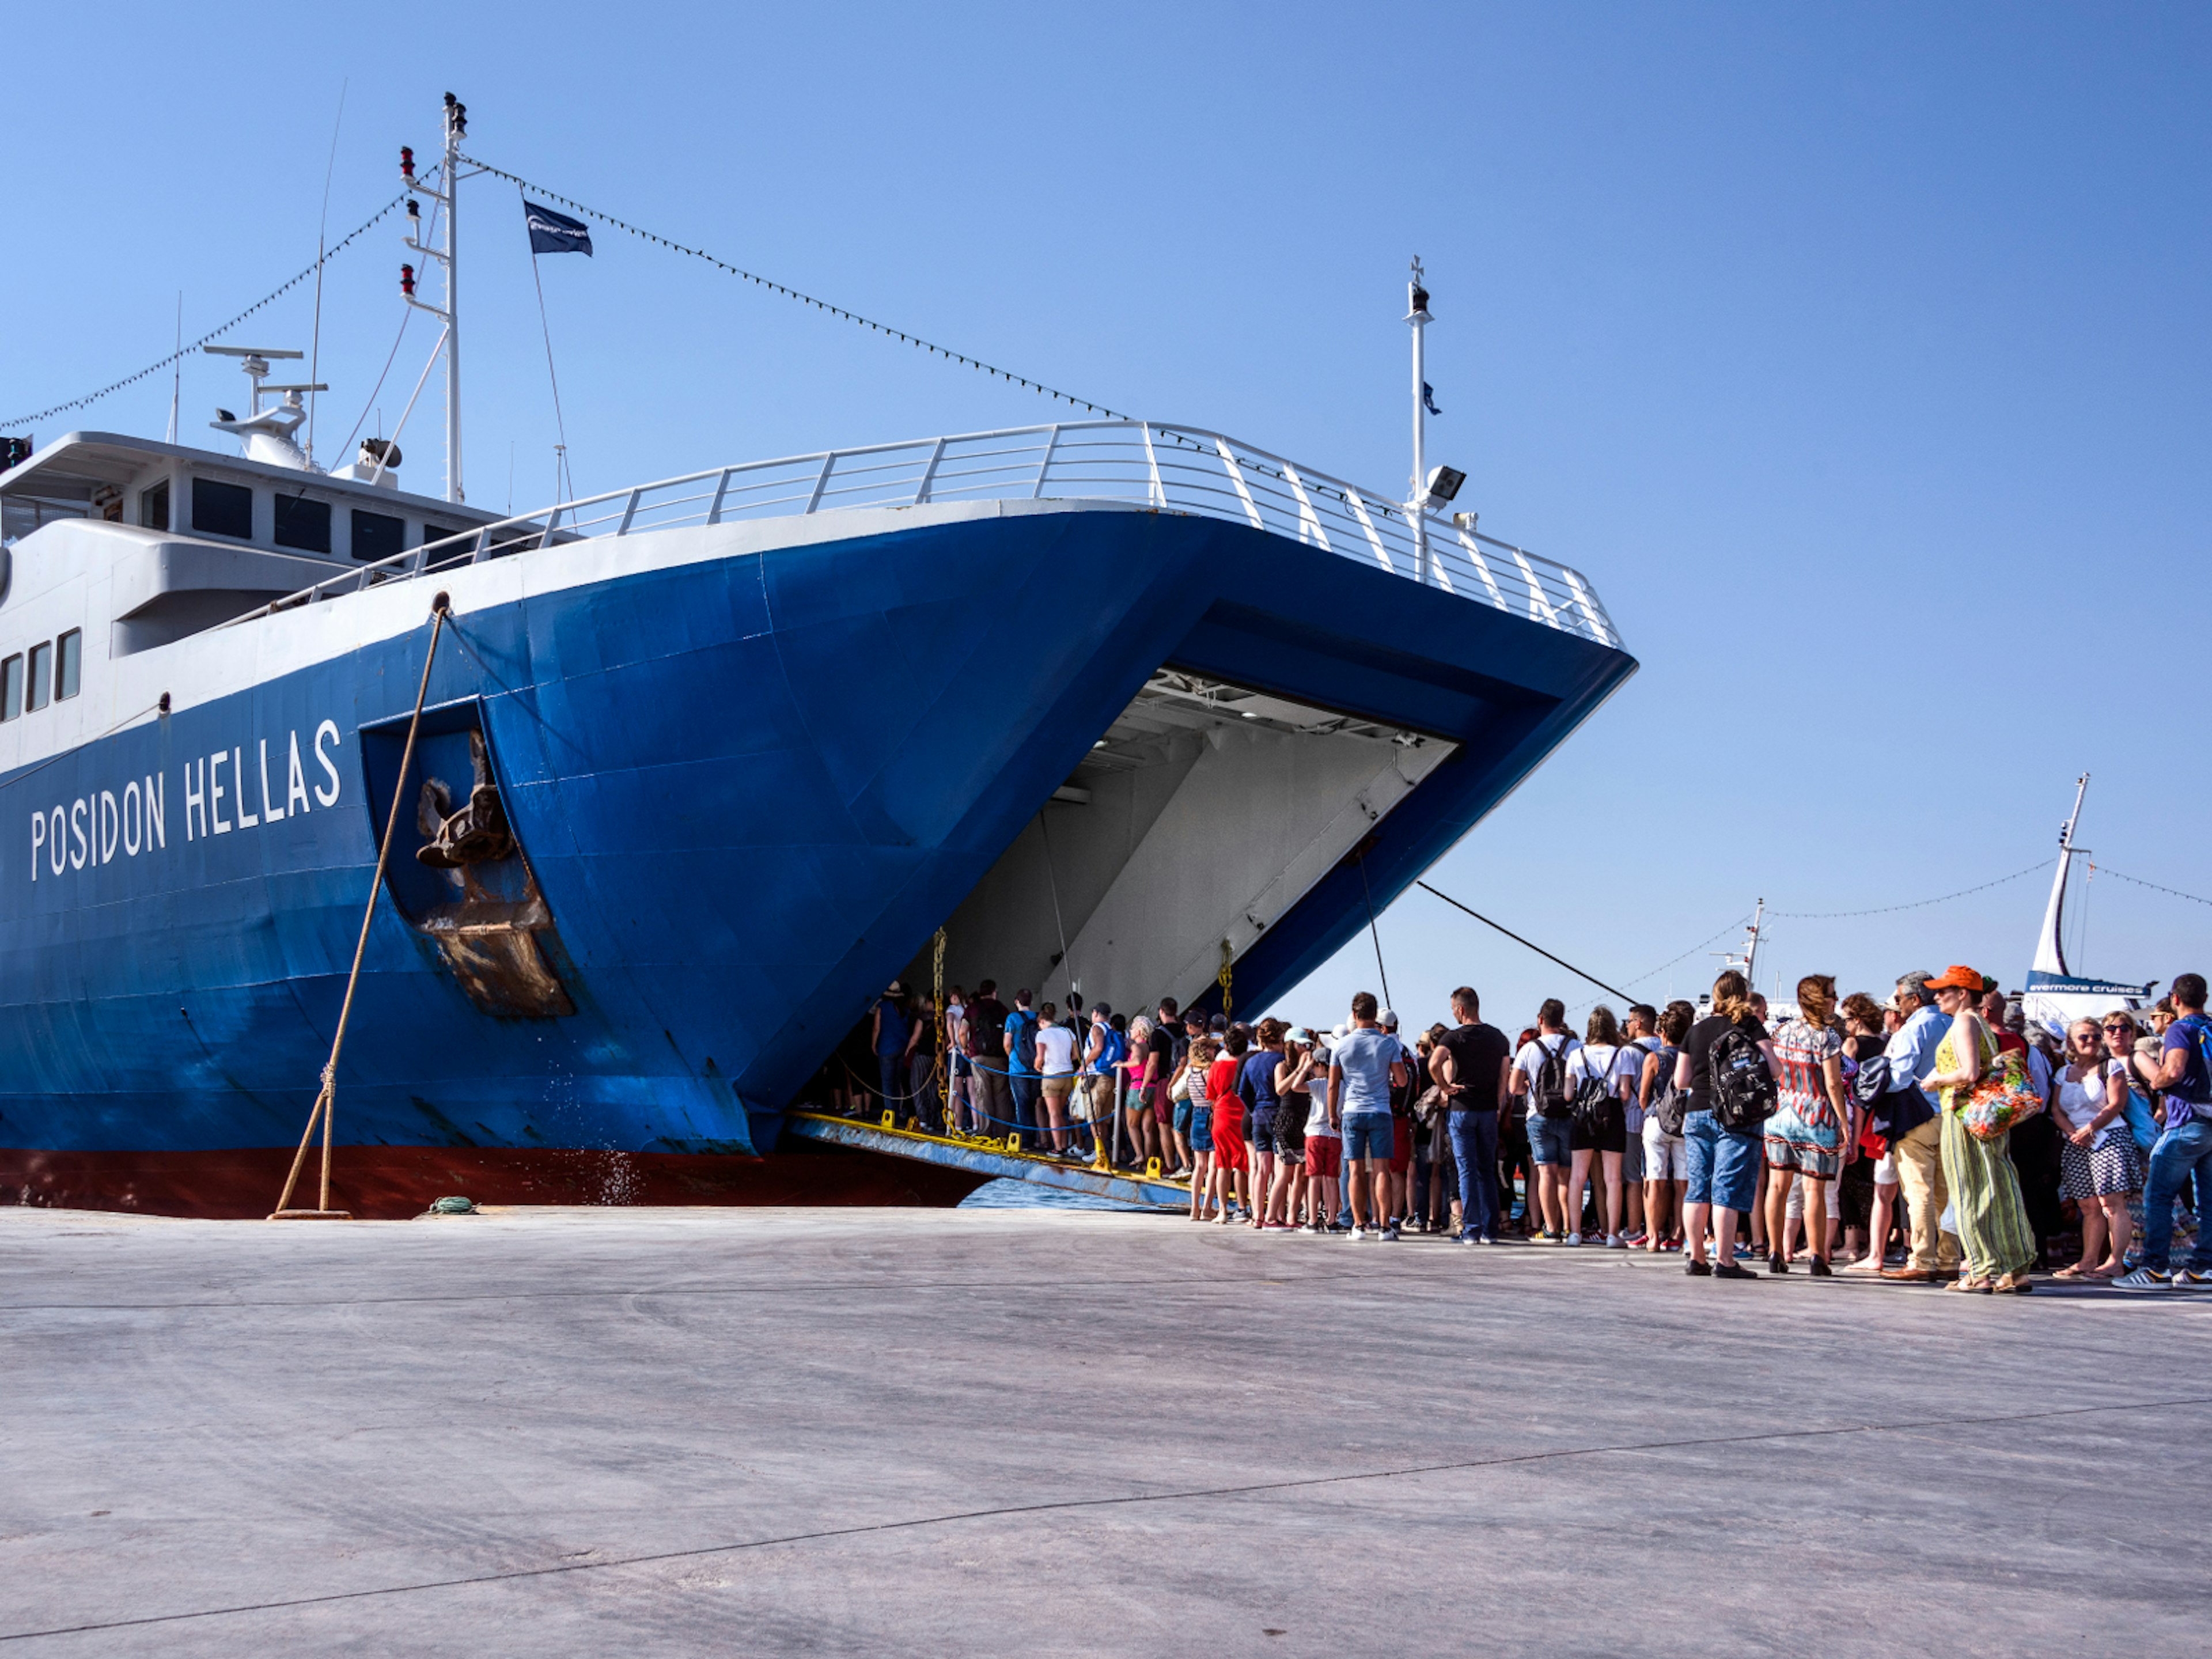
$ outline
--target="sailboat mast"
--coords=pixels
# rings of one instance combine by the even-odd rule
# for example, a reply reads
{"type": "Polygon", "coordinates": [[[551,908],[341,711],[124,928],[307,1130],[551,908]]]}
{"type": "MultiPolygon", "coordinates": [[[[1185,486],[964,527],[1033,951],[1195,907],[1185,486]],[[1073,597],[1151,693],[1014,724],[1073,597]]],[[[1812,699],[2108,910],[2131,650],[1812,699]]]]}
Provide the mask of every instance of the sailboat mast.
{"type": "Polygon", "coordinates": [[[2074,848],[2074,840],[2089,776],[2086,772],[2077,781],[2077,795],[2071,811],[2061,829],[2058,863],[2033,964],[2037,970],[2064,976],[2070,974],[2064,957],[2061,934],[2063,918],[2063,902],[2074,848]]]}

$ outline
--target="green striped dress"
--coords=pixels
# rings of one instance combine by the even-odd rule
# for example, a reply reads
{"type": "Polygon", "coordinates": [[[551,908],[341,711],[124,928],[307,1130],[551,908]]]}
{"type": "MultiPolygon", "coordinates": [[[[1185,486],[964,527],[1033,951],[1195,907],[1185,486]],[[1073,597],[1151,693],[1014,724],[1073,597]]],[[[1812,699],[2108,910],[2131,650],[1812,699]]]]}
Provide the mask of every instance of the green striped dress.
{"type": "MultiPolygon", "coordinates": [[[[2009,1131],[1992,1140],[1981,1139],[1966,1128],[1955,1109],[1959,1089],[1946,1089],[1941,1130],[1942,1162],[1961,1243],[1965,1276],[1970,1279],[1992,1279],[2027,1272],[2034,1261],[2035,1247],[2015,1170],[2008,1155],[2009,1131]]],[[[1935,1069],[1949,1073],[1961,1069],[1955,1021],[1938,1048],[1935,1069]]],[[[1995,1040],[1984,1024],[1976,1020],[1984,1075],[1998,1054],[1995,1040]]]]}

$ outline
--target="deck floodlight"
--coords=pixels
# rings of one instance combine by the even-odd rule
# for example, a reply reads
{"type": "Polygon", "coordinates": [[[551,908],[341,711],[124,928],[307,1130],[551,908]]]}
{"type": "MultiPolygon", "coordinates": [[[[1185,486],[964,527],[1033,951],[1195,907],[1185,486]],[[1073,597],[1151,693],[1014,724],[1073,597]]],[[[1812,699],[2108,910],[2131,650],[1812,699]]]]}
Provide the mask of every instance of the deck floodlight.
{"type": "Polygon", "coordinates": [[[1440,506],[1452,501],[1467,479],[1464,472],[1449,466],[1439,465],[1431,470],[1427,476],[1424,505],[1440,506]]]}

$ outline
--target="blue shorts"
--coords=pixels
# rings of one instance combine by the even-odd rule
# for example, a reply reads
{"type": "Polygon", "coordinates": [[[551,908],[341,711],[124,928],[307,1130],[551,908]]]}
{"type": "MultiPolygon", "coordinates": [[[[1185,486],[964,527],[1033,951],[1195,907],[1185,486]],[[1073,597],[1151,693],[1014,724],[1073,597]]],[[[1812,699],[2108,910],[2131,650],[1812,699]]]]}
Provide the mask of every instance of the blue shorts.
{"type": "Polygon", "coordinates": [[[1387,1111],[1342,1116],[1343,1157],[1346,1161],[1368,1159],[1388,1163],[1395,1155],[1395,1121],[1387,1111]]]}
{"type": "Polygon", "coordinates": [[[1568,1167],[1571,1162],[1572,1120],[1567,1117],[1555,1118],[1534,1115],[1526,1120],[1531,1163],[1539,1166],[1568,1167]]]}
{"type": "Polygon", "coordinates": [[[1211,1107],[1191,1107],[1188,1135],[1189,1142],[1194,1152],[1212,1152],[1215,1149],[1212,1129],[1212,1113],[1211,1107]]]}
{"type": "Polygon", "coordinates": [[[1186,1139],[1189,1137],[1192,1122],[1192,1112],[1190,1105],[1186,1102],[1173,1102],[1172,1126],[1176,1133],[1186,1139]]]}
{"type": "Polygon", "coordinates": [[[1684,1147],[1688,1173],[1685,1201],[1689,1204],[1707,1204],[1748,1214],[1755,1200],[1762,1138],[1759,1131],[1737,1132],[1723,1127],[1711,1110],[1687,1112],[1684,1124],[1684,1147]]]}

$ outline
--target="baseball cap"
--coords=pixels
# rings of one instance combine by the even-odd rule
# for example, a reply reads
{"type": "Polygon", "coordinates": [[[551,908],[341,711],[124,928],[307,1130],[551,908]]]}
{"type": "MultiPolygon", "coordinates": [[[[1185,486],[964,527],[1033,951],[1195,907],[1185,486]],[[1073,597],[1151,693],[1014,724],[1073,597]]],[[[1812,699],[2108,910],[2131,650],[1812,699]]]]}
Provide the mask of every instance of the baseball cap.
{"type": "Polygon", "coordinates": [[[1984,992],[1984,976],[1977,970],[1963,964],[1954,964],[1947,969],[1943,974],[1927,981],[1927,988],[1933,990],[1950,988],[1971,991],[1978,994],[1984,992]]]}

